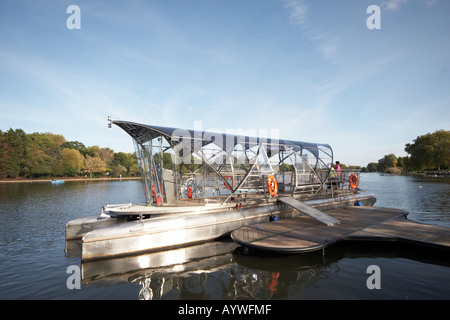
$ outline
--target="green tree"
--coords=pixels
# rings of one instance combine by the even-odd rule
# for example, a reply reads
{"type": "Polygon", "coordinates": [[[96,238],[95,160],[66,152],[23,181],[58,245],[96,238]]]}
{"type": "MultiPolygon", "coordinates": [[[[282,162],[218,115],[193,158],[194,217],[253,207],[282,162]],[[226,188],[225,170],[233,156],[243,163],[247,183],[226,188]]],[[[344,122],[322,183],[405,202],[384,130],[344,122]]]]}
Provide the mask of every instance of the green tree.
{"type": "Polygon", "coordinates": [[[7,175],[7,161],[6,156],[7,158],[6,149],[6,144],[4,141],[4,135],[2,131],[0,129],[0,179],[3,178],[5,178],[7,175]]]}
{"type": "Polygon", "coordinates": [[[86,148],[86,158],[87,156],[88,155],[92,157],[99,157],[100,146],[95,145],[86,148]]]}
{"type": "Polygon", "coordinates": [[[419,136],[410,145],[409,143],[405,145],[405,150],[410,156],[410,161],[411,167],[418,170],[425,169],[435,169],[439,170],[445,167],[450,167],[450,131],[438,130],[438,131],[419,136]]]}
{"type": "Polygon", "coordinates": [[[54,134],[50,133],[39,133],[35,132],[26,136],[28,141],[27,145],[39,150],[43,152],[47,155],[55,159],[58,157],[61,149],[61,145],[65,142],[65,138],[61,135],[54,134]]]}
{"type": "Polygon", "coordinates": [[[376,172],[377,170],[377,163],[372,162],[368,164],[367,167],[367,171],[370,172],[376,172]]]}
{"type": "Polygon", "coordinates": [[[383,172],[385,172],[388,168],[395,167],[396,167],[398,161],[396,156],[393,154],[387,154],[389,155],[385,155],[382,159],[378,160],[378,164],[377,167],[378,171],[383,172]]]}
{"type": "Polygon", "coordinates": [[[400,167],[402,167],[404,170],[409,171],[411,168],[410,161],[409,157],[405,156],[407,157],[398,157],[398,162],[397,166],[400,167]]]}
{"type": "Polygon", "coordinates": [[[75,149],[65,148],[61,150],[61,156],[62,168],[63,174],[67,176],[74,176],[80,173],[81,170],[83,165],[84,158],[79,151],[75,149]]]}
{"type": "Polygon", "coordinates": [[[28,145],[27,148],[25,163],[25,171],[33,178],[53,176],[55,172],[55,168],[56,160],[38,148],[34,145],[28,145]]]}
{"type": "Polygon", "coordinates": [[[135,159],[129,154],[123,152],[119,152],[114,154],[114,159],[112,162],[113,166],[121,165],[124,166],[127,170],[128,171],[133,163],[135,163],[135,159]]]}
{"type": "Polygon", "coordinates": [[[130,154],[122,152],[119,152],[114,154],[114,158],[112,162],[111,163],[111,167],[114,175],[117,176],[120,174],[128,173],[126,174],[134,176],[139,173],[139,169],[136,156],[135,157],[135,153],[130,154]]]}
{"type": "Polygon", "coordinates": [[[3,178],[8,177],[15,178],[24,171],[24,159],[26,154],[27,136],[23,130],[19,129],[14,130],[11,128],[6,132],[0,132],[0,177],[3,178]]]}
{"type": "Polygon", "coordinates": [[[26,141],[25,145],[26,151],[24,161],[25,162],[24,171],[32,177],[53,176],[60,173],[61,170],[58,170],[61,145],[65,142],[65,138],[61,135],[49,133],[40,133],[36,132],[31,134],[26,135],[26,141]]]}
{"type": "Polygon", "coordinates": [[[87,149],[85,145],[81,142],[77,141],[66,141],[60,146],[63,148],[75,149],[81,153],[83,157],[85,157],[87,153],[87,149]]]}
{"type": "Polygon", "coordinates": [[[140,174],[140,169],[138,164],[137,163],[133,163],[135,164],[132,164],[130,168],[128,173],[130,174],[128,175],[135,176],[139,176],[140,174]]]}

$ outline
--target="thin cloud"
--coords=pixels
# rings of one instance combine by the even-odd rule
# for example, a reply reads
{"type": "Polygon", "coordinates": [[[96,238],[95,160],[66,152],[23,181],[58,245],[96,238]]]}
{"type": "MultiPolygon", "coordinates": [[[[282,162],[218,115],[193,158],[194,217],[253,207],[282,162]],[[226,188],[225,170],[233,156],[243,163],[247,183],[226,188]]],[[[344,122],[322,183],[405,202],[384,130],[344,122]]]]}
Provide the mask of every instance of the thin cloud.
{"type": "Polygon", "coordinates": [[[300,25],[305,24],[308,10],[308,8],[306,5],[304,0],[285,0],[285,8],[287,8],[291,11],[290,18],[290,22],[295,25],[300,25]]]}
{"type": "Polygon", "coordinates": [[[427,7],[433,6],[433,5],[439,1],[440,0],[426,0],[425,3],[427,7]]]}
{"type": "Polygon", "coordinates": [[[339,46],[339,39],[335,37],[331,38],[324,33],[319,31],[310,24],[312,23],[307,23],[308,17],[308,7],[305,0],[284,0],[284,7],[289,10],[290,13],[289,20],[292,25],[296,25],[301,26],[306,36],[308,36],[311,40],[317,44],[317,49],[323,58],[328,60],[332,58],[338,52],[339,46]]]}
{"type": "MultiPolygon", "coordinates": [[[[404,5],[405,5],[410,1],[408,0],[389,0],[381,3],[381,7],[386,11],[395,11],[399,9],[404,5]]],[[[424,2],[427,7],[430,7],[436,4],[439,0],[422,0],[423,4],[424,2]]]]}
{"type": "Polygon", "coordinates": [[[335,38],[328,41],[324,42],[320,45],[320,50],[322,54],[322,55],[325,59],[329,59],[333,57],[337,52],[339,48],[339,43],[338,39],[335,38]]]}
{"type": "Polygon", "coordinates": [[[389,11],[394,11],[400,8],[400,7],[408,2],[408,0],[388,0],[390,1],[386,1],[382,2],[381,6],[382,6],[384,10],[389,11]]]}

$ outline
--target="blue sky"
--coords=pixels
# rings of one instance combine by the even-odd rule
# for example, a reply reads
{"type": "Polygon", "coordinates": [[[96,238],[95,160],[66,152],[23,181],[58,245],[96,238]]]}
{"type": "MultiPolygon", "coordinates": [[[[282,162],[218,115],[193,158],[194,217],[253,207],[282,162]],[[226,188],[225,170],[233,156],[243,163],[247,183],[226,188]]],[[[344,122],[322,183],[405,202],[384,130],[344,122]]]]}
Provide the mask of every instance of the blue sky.
{"type": "Polygon", "coordinates": [[[26,132],[50,132],[64,135],[67,140],[78,140],[89,146],[111,147],[114,151],[133,152],[133,145],[130,137],[118,127],[107,128],[107,117],[149,124],[194,129],[195,121],[201,121],[203,130],[242,130],[268,136],[275,130],[280,138],[331,144],[336,159],[342,163],[366,166],[390,153],[405,157],[404,146],[420,135],[441,129],[450,130],[450,0],[199,0],[111,1],[42,1],[0,0],[0,130],[21,128],[26,132]],[[65,11],[71,4],[80,7],[81,28],[69,30],[66,23],[71,14],[65,11]],[[366,12],[370,4],[380,7],[381,29],[368,29],[366,23],[371,14],[366,12]]]}

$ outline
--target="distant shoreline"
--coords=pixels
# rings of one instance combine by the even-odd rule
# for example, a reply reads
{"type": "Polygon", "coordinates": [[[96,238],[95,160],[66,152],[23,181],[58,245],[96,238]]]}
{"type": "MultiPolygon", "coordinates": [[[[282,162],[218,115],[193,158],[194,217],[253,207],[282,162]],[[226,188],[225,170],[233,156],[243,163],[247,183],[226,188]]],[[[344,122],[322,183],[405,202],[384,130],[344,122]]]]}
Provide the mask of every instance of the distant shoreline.
{"type": "Polygon", "coordinates": [[[112,181],[133,180],[139,180],[142,178],[140,177],[133,177],[111,178],[77,178],[70,177],[66,178],[61,178],[49,179],[51,178],[43,179],[28,179],[24,178],[20,179],[0,179],[0,184],[21,183],[48,183],[52,181],[53,180],[63,180],[66,182],[71,182],[92,181],[112,181]]]}
{"type": "Polygon", "coordinates": [[[381,175],[400,176],[422,177],[425,178],[446,178],[446,179],[450,178],[450,173],[449,171],[441,172],[443,171],[437,172],[392,172],[386,171],[388,172],[368,172],[371,173],[377,173],[381,175]]]}

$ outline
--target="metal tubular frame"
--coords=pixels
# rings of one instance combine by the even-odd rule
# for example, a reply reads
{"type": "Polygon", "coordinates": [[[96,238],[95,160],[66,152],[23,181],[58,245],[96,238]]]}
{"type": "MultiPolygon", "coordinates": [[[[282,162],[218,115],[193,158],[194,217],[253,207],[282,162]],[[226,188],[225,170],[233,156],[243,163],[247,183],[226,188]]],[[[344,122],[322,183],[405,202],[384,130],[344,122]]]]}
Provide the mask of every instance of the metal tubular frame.
{"type": "MultiPolygon", "coordinates": [[[[219,203],[225,203],[244,190],[247,181],[252,173],[261,177],[271,174],[277,174],[281,166],[288,160],[294,158],[293,164],[294,174],[293,192],[299,191],[301,186],[297,182],[298,166],[300,162],[306,172],[317,178],[319,188],[316,192],[321,190],[330,173],[330,169],[326,162],[333,163],[333,150],[328,144],[318,144],[287,140],[272,139],[196,131],[147,125],[125,121],[118,121],[108,120],[113,124],[119,126],[133,138],[147,203],[152,203],[152,189],[154,185],[163,205],[167,201],[163,200],[166,192],[163,179],[164,159],[164,152],[173,149],[172,157],[173,183],[178,186],[177,191],[182,184],[183,175],[182,170],[183,159],[192,159],[195,154],[202,162],[194,173],[203,170],[203,197],[206,197],[206,180],[211,177],[205,173],[209,170],[222,182],[223,186],[228,186],[225,196],[219,203]],[[160,163],[156,166],[153,151],[153,142],[154,138],[159,138],[160,163]],[[153,182],[152,172],[161,171],[161,176],[157,173],[153,182]],[[233,179],[231,183],[224,177],[231,175],[233,179]],[[164,149],[163,138],[170,146],[164,149]],[[278,157],[277,162],[273,162],[274,156],[278,157]],[[215,146],[214,150],[208,146],[215,146]],[[311,161],[307,161],[306,154],[311,161]],[[239,172],[243,173],[239,177],[239,172]]],[[[176,193],[175,202],[180,203],[181,195],[176,193]]],[[[185,167],[190,170],[196,166],[190,168],[190,163],[186,163],[185,167]]],[[[263,184],[258,190],[265,190],[263,184]]],[[[283,169],[283,184],[285,171],[283,169]]],[[[217,183],[216,188],[221,187],[217,183]]]]}

